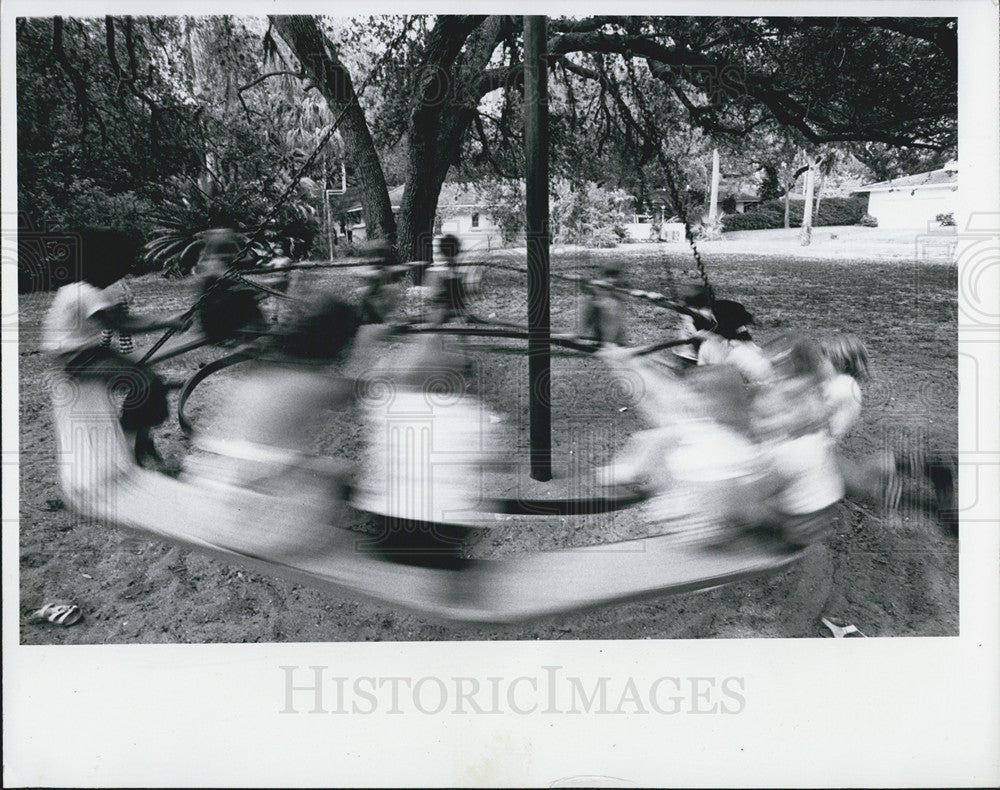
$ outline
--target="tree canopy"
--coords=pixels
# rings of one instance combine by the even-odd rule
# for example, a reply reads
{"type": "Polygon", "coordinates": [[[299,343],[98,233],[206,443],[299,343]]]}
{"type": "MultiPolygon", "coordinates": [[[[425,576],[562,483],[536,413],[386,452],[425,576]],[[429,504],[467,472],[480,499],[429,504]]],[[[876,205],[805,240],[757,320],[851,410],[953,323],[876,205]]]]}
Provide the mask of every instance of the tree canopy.
{"type": "MultiPolygon", "coordinates": [[[[364,16],[342,21],[313,16],[32,19],[18,20],[19,201],[35,218],[71,222],[81,212],[73,197],[89,192],[107,197],[93,212],[110,211],[116,196],[128,195],[144,211],[181,202],[259,217],[299,174],[320,188],[338,180],[341,161],[358,189],[369,234],[392,239],[405,260],[425,258],[442,185],[448,179],[522,178],[522,19],[516,16],[364,16]],[[337,135],[303,174],[298,167],[337,120],[337,135]],[[400,212],[394,217],[387,186],[405,183],[400,212]]],[[[643,198],[664,185],[664,163],[670,163],[683,187],[705,184],[705,157],[715,146],[769,179],[771,192],[785,190],[799,151],[816,160],[824,149],[852,156],[877,179],[940,164],[955,154],[957,103],[956,21],[948,18],[702,17],[555,17],[549,23],[550,129],[553,174],[571,183],[596,182],[643,198]]]]}

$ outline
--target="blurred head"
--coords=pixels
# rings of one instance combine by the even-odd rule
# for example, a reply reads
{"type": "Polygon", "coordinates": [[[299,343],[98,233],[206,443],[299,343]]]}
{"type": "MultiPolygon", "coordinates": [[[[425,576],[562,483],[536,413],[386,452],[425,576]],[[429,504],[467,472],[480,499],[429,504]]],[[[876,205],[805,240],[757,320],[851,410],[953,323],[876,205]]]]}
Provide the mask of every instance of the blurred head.
{"type": "Polygon", "coordinates": [[[805,378],[814,383],[822,378],[826,360],[818,343],[806,338],[798,338],[791,335],[783,335],[768,343],[763,349],[771,364],[775,376],[779,378],[805,378]]]}
{"type": "Polygon", "coordinates": [[[337,360],[349,347],[357,333],[360,321],[357,311],[353,306],[332,295],[324,295],[308,308],[293,322],[275,335],[277,347],[287,355],[305,360],[331,362],[337,360]]]}
{"type": "Polygon", "coordinates": [[[803,377],[781,379],[759,389],[752,401],[750,411],[750,428],[759,440],[779,440],[785,438],[792,438],[822,430],[827,426],[827,410],[819,389],[803,377]]]}
{"type": "Polygon", "coordinates": [[[130,270],[139,254],[139,242],[126,232],[106,227],[93,227],[77,230],[75,234],[79,240],[79,266],[78,271],[80,278],[98,288],[106,288],[126,275],[130,270]]]}
{"type": "Polygon", "coordinates": [[[452,234],[448,234],[441,237],[439,241],[439,248],[442,255],[448,259],[454,259],[459,253],[461,245],[460,240],[452,234]]]}
{"type": "Polygon", "coordinates": [[[746,327],[755,323],[752,315],[741,303],[731,300],[716,300],[711,308],[717,324],[714,332],[727,339],[736,340],[748,340],[752,339],[746,327]]]}
{"type": "Polygon", "coordinates": [[[204,246],[195,268],[195,274],[204,277],[216,277],[220,276],[233,266],[241,249],[238,235],[234,230],[226,228],[207,230],[201,236],[204,242],[204,246]]]}
{"type": "Polygon", "coordinates": [[[616,261],[612,261],[605,264],[602,269],[601,278],[608,281],[615,282],[619,280],[623,277],[623,267],[621,263],[616,261]]]}
{"type": "Polygon", "coordinates": [[[824,338],[820,342],[820,350],[824,357],[829,361],[836,372],[850,376],[858,381],[865,381],[869,375],[869,365],[867,348],[859,338],[850,334],[841,334],[824,338]]]}
{"type": "Polygon", "coordinates": [[[707,289],[702,285],[693,285],[685,287],[681,290],[679,295],[682,303],[691,308],[696,309],[705,309],[711,307],[711,301],[707,289]]]}
{"type": "Polygon", "coordinates": [[[362,258],[370,259],[378,266],[383,266],[392,265],[397,263],[397,257],[393,246],[388,240],[379,238],[365,241],[359,245],[359,252],[362,258]]]}

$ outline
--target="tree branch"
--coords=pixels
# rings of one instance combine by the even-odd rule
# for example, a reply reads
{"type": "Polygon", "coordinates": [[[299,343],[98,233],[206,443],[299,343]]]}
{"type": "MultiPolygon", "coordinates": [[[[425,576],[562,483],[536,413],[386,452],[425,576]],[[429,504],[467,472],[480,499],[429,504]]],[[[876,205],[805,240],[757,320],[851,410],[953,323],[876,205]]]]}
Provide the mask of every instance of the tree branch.
{"type": "MultiPolygon", "coordinates": [[[[623,36],[600,33],[571,33],[555,37],[549,44],[550,57],[560,57],[571,52],[580,51],[627,56],[634,54],[645,58],[656,76],[672,88],[679,78],[701,88],[712,88],[718,102],[740,90],[753,99],[783,125],[793,127],[812,143],[870,140],[892,144],[940,150],[942,145],[922,141],[913,135],[835,123],[832,119],[803,106],[788,90],[779,89],[770,76],[759,72],[748,72],[735,65],[686,47],[665,45],[646,36],[623,36]],[[720,77],[726,74],[730,75],[730,85],[720,77]],[[673,67],[685,67],[680,74],[673,67]]],[[[701,125],[709,124],[715,131],[723,128],[711,114],[713,108],[701,108],[688,101],[685,106],[698,112],[694,119],[701,125]]]]}
{"type": "Polygon", "coordinates": [[[63,36],[63,17],[55,16],[53,20],[52,54],[68,77],[74,90],[77,113],[81,123],[81,144],[85,149],[90,113],[91,109],[97,122],[101,133],[102,144],[107,145],[107,131],[103,120],[96,106],[89,97],[82,75],[69,60],[64,49],[63,36]]]}
{"type": "MultiPolygon", "coordinates": [[[[300,80],[306,75],[302,71],[278,70],[264,74],[241,87],[237,89],[240,94],[262,82],[270,78],[278,76],[290,76],[300,80]]],[[[307,91],[315,87],[311,85],[306,87],[307,91]]]]}
{"type": "Polygon", "coordinates": [[[474,127],[478,138],[482,147],[482,156],[487,161],[494,172],[501,178],[510,178],[517,177],[504,170],[502,166],[498,163],[491,150],[487,134],[483,125],[481,116],[477,113],[474,120],[474,127]]]}
{"type": "Polygon", "coordinates": [[[129,77],[125,76],[117,58],[116,43],[116,29],[112,16],[105,16],[105,22],[106,42],[109,61],[119,86],[125,85],[131,94],[145,104],[150,109],[150,145],[153,152],[159,151],[159,121],[160,110],[155,101],[136,86],[137,72],[137,59],[134,47],[131,18],[126,18],[126,49],[129,61],[129,77]]]}

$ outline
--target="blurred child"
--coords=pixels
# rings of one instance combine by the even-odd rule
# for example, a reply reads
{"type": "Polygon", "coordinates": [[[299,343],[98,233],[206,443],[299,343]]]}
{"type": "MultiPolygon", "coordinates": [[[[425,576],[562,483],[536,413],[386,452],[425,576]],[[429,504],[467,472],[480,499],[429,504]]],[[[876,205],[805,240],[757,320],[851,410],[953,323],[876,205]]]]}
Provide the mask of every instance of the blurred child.
{"type": "MultiPolygon", "coordinates": [[[[310,455],[327,410],[345,407],[353,398],[353,387],[332,368],[349,351],[359,325],[356,309],[336,297],[324,295],[313,302],[298,318],[264,338],[260,355],[234,386],[213,422],[195,436],[195,445],[207,453],[188,459],[188,474],[207,483],[263,490],[296,498],[315,497],[316,486],[311,483],[324,470],[335,475],[334,466],[310,455]]],[[[335,495],[335,486],[328,480],[319,482],[322,498],[335,495]]]]}
{"type": "Polygon", "coordinates": [[[582,320],[584,337],[592,338],[602,344],[624,345],[626,341],[624,313],[625,309],[621,295],[617,289],[623,287],[622,274],[620,267],[614,263],[604,267],[601,278],[583,284],[584,299],[582,320]]]}
{"type": "Polygon", "coordinates": [[[701,342],[698,348],[697,366],[727,364],[736,368],[747,382],[756,383],[768,380],[772,373],[767,357],[752,339],[748,327],[754,323],[754,318],[741,303],[730,300],[716,300],[711,308],[712,324],[707,325],[699,321],[695,322],[701,333],[701,342]]]}
{"type": "Polygon", "coordinates": [[[698,358],[698,347],[702,338],[698,333],[706,331],[715,325],[715,320],[711,310],[711,301],[707,290],[702,286],[690,286],[680,296],[681,303],[689,312],[679,312],[680,320],[678,331],[680,338],[694,338],[693,342],[674,347],[671,351],[672,356],[680,361],[686,366],[693,366],[697,364],[698,358]]]}
{"type": "Polygon", "coordinates": [[[215,229],[204,232],[205,245],[193,272],[200,280],[203,299],[199,311],[199,318],[203,331],[210,341],[218,343],[230,339],[239,333],[258,335],[266,331],[266,323],[259,305],[260,292],[233,280],[224,278],[228,272],[239,265],[237,257],[242,249],[237,234],[232,229],[215,229]]]}
{"type": "MultiPolygon", "coordinates": [[[[287,268],[294,263],[291,257],[291,241],[286,237],[280,237],[275,244],[275,255],[265,265],[266,269],[277,270],[266,283],[269,288],[282,294],[287,294],[291,285],[293,272],[287,268]]],[[[273,307],[271,319],[275,324],[280,318],[280,297],[273,297],[273,307]]]]}
{"type": "Polygon", "coordinates": [[[605,482],[639,485],[651,493],[644,511],[657,530],[682,531],[690,538],[712,543],[727,539],[735,533],[735,527],[755,518],[748,513],[758,492],[762,474],[759,450],[748,436],[748,395],[742,379],[733,370],[723,366],[707,370],[695,385],[691,379],[670,373],[625,348],[609,347],[598,353],[616,372],[642,393],[636,405],[651,428],[632,435],[624,449],[604,471],[605,482]]]}
{"type": "Polygon", "coordinates": [[[616,462],[616,476],[628,479],[643,473],[654,489],[652,519],[665,522],[678,501],[687,502],[688,511],[671,517],[702,525],[706,539],[714,522],[717,540],[744,531],[773,533],[793,548],[802,548],[822,538],[828,530],[837,504],[845,492],[822,394],[822,358],[814,345],[801,341],[778,349],[773,358],[773,379],[750,393],[732,366],[714,365],[698,369],[698,376],[677,377],[645,364],[635,357],[624,356],[631,372],[640,374],[643,387],[638,409],[658,428],[635,435],[624,453],[616,462]]]}
{"type": "Polygon", "coordinates": [[[759,389],[751,404],[751,429],[761,451],[770,477],[760,512],[754,515],[749,525],[776,532],[790,547],[801,548],[819,540],[829,532],[838,501],[844,497],[846,489],[829,424],[827,407],[823,397],[823,359],[815,345],[807,341],[795,341],[772,357],[775,379],[759,389]]]}
{"type": "Polygon", "coordinates": [[[852,335],[837,335],[820,340],[820,351],[825,360],[822,367],[823,394],[828,408],[831,434],[838,439],[844,436],[861,416],[863,398],[860,384],[868,378],[868,355],[866,347],[860,339],[852,335]]]}
{"type": "Polygon", "coordinates": [[[682,302],[689,312],[681,314],[680,336],[693,339],[690,343],[672,349],[672,356],[681,362],[684,367],[729,364],[739,371],[744,380],[751,383],[765,381],[770,377],[771,373],[766,357],[753,340],[747,327],[755,323],[752,314],[739,302],[723,299],[712,301],[705,287],[698,286],[690,289],[682,296],[682,302]]]}
{"type": "Polygon", "coordinates": [[[446,323],[455,318],[464,318],[466,314],[465,296],[462,277],[457,264],[457,258],[461,248],[460,240],[454,235],[448,234],[439,239],[439,249],[444,261],[443,267],[435,267],[437,276],[434,282],[431,300],[431,323],[438,325],[446,323]]]}
{"type": "Polygon", "coordinates": [[[486,418],[482,403],[472,395],[465,375],[466,358],[449,350],[439,337],[427,336],[407,344],[400,353],[369,369],[359,383],[359,396],[368,429],[368,446],[350,502],[356,508],[377,515],[380,533],[366,547],[396,562],[452,569],[462,567],[462,540],[482,500],[482,475],[484,468],[498,462],[496,429],[486,418]]]}
{"type": "MultiPolygon", "coordinates": [[[[926,447],[888,448],[858,464],[841,459],[841,472],[844,477],[849,496],[891,509],[899,507],[906,487],[926,480],[934,490],[934,501],[928,504],[942,526],[951,534],[957,534],[957,463],[954,456],[930,454],[926,447]]],[[[869,378],[869,357],[864,343],[854,335],[844,334],[821,339],[820,349],[824,358],[823,391],[828,411],[831,434],[839,441],[860,419],[863,397],[860,385],[869,378]]]]}
{"type": "Polygon", "coordinates": [[[383,241],[377,241],[370,251],[374,259],[372,265],[360,273],[365,280],[361,295],[361,323],[366,324],[386,324],[392,321],[402,301],[404,293],[402,281],[411,267],[397,264],[395,254],[390,245],[383,241]]]}
{"type": "Polygon", "coordinates": [[[185,495],[203,504],[202,509],[214,519],[203,527],[215,545],[229,546],[246,555],[301,566],[311,563],[328,568],[332,553],[350,549],[351,537],[334,526],[352,466],[317,454],[316,439],[328,429],[330,412],[347,408],[353,401],[354,384],[339,375],[339,363],[351,347],[358,327],[357,310],[336,297],[321,295],[292,320],[258,341],[258,354],[226,387],[218,409],[193,436],[194,451],[187,456],[181,481],[185,495]]]}
{"type": "MultiPolygon", "coordinates": [[[[797,355],[808,349],[808,365],[815,373],[815,380],[824,408],[826,429],[835,443],[842,439],[856,423],[861,414],[863,398],[859,383],[868,376],[868,355],[863,343],[853,335],[838,335],[825,338],[815,345],[782,336],[767,346],[775,361],[775,369],[787,371],[797,355]]],[[[838,465],[848,496],[882,504],[887,490],[898,487],[898,480],[894,472],[894,458],[892,452],[882,452],[857,464],[838,455],[838,465]]]]}
{"type": "Polygon", "coordinates": [[[114,287],[132,265],[128,255],[129,243],[124,234],[109,229],[89,229],[81,232],[81,279],[58,290],[45,319],[42,348],[53,355],[59,369],[70,378],[105,380],[110,390],[125,390],[119,422],[133,445],[137,462],[160,459],[149,433],[151,428],[163,423],[167,416],[166,388],[163,381],[146,365],[135,361],[103,344],[105,331],[145,332],[168,328],[183,329],[187,324],[183,313],[166,316],[142,316],[128,313],[123,308],[122,289],[114,287]]]}

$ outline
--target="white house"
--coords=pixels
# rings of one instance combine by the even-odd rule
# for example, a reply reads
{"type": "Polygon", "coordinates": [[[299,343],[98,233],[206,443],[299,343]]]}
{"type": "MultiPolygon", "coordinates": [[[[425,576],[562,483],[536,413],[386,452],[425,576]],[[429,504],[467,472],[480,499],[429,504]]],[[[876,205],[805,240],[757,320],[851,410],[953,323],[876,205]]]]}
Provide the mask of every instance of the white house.
{"type": "MultiPolygon", "coordinates": [[[[361,203],[359,199],[346,210],[348,220],[347,227],[350,232],[351,239],[355,242],[363,241],[367,238],[361,203]]],[[[398,186],[389,190],[389,196],[392,213],[396,217],[400,209],[404,186],[398,186]]]]}
{"type": "Polygon", "coordinates": [[[480,194],[474,184],[451,182],[445,182],[442,187],[438,202],[435,226],[435,233],[456,235],[460,240],[463,251],[480,250],[487,251],[494,247],[499,246],[502,241],[500,230],[493,221],[491,211],[494,206],[480,194]]]}
{"type": "MultiPolygon", "coordinates": [[[[490,211],[491,206],[478,193],[474,185],[447,181],[442,187],[438,202],[434,235],[451,234],[460,238],[463,251],[488,250],[499,245],[501,240],[500,231],[494,223],[490,211]]],[[[366,237],[361,202],[357,201],[347,209],[348,223],[354,241],[363,241],[366,237]]],[[[401,185],[389,189],[389,197],[393,214],[398,216],[405,187],[401,185]]]]}
{"type": "Polygon", "coordinates": [[[956,195],[958,187],[958,162],[950,162],[941,169],[867,185],[857,189],[859,193],[869,193],[868,214],[877,219],[879,228],[910,229],[925,229],[938,226],[936,216],[954,212],[956,207],[956,195]]]}
{"type": "Polygon", "coordinates": [[[734,201],[736,213],[744,213],[748,210],[751,210],[762,202],[758,196],[751,194],[742,192],[738,192],[733,195],[726,195],[720,200],[720,204],[731,197],[734,201]]]}

